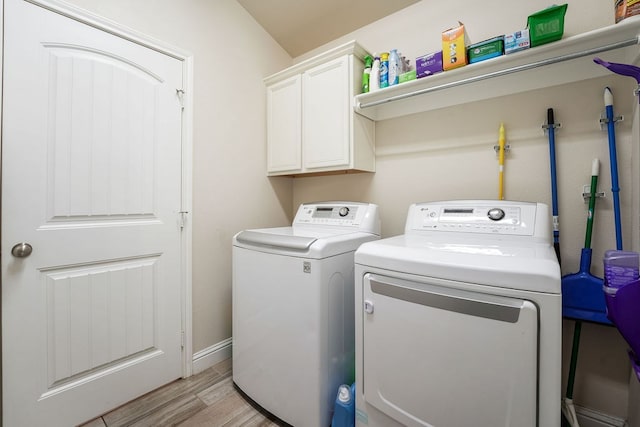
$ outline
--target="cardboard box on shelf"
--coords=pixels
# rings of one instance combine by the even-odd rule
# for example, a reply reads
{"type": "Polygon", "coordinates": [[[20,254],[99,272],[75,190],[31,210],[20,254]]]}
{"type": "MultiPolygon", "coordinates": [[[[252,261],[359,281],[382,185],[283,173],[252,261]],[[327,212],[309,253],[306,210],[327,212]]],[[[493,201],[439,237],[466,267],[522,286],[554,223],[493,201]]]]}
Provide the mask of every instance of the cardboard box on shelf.
{"type": "Polygon", "coordinates": [[[473,44],[468,47],[468,60],[470,64],[492,58],[500,56],[504,54],[504,36],[499,36],[477,43],[473,44]]]}
{"type": "Polygon", "coordinates": [[[442,51],[437,52],[421,56],[416,59],[416,77],[420,78],[435,74],[443,71],[443,59],[442,51]]]}
{"type": "Polygon", "coordinates": [[[529,29],[524,29],[524,30],[513,32],[515,33],[507,34],[505,35],[504,48],[505,54],[508,54],[530,48],[529,29]]]}
{"type": "Polygon", "coordinates": [[[466,43],[467,39],[464,24],[458,21],[458,26],[449,29],[442,32],[442,44],[443,70],[448,70],[460,67],[467,64],[467,52],[466,43]]]}

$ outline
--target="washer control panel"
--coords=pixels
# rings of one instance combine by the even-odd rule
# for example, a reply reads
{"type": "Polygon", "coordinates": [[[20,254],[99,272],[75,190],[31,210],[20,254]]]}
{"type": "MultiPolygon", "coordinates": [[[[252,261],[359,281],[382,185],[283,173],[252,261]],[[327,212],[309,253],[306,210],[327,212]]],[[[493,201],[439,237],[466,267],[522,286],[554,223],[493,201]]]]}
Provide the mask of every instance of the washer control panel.
{"type": "Polygon", "coordinates": [[[323,226],[344,227],[359,228],[379,234],[379,219],[376,205],[372,204],[352,202],[322,202],[320,203],[302,204],[299,208],[292,225],[309,226],[323,226]]]}
{"type": "Polygon", "coordinates": [[[465,233],[485,233],[511,235],[534,235],[536,226],[536,216],[539,204],[524,202],[496,201],[461,201],[431,202],[414,204],[410,207],[406,225],[406,232],[417,231],[441,231],[465,233]]]}

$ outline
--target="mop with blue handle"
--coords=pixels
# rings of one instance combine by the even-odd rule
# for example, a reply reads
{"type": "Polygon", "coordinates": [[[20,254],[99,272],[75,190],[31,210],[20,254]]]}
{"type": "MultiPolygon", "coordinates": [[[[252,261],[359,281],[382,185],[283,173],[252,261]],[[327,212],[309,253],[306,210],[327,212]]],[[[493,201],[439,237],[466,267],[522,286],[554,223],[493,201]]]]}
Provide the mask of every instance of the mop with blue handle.
{"type": "MultiPolygon", "coordinates": [[[[617,250],[623,250],[620,212],[617,161],[615,134],[615,121],[613,109],[613,96],[609,87],[605,88],[604,96],[607,124],[610,156],[611,170],[612,190],[614,205],[614,210],[616,233],[616,244],[617,250]]],[[[638,86],[638,90],[640,93],[640,68],[633,65],[608,62],[598,58],[594,58],[594,62],[604,67],[617,74],[631,77],[635,79],[638,86]]]]}
{"type": "Polygon", "coordinates": [[[556,170],[555,129],[556,125],[554,119],[554,111],[552,108],[548,108],[547,113],[547,126],[549,142],[550,164],[551,183],[552,201],[553,236],[554,238],[554,248],[559,264],[561,264],[561,260],[559,240],[559,221],[558,206],[557,185],[556,170]]]}
{"type": "MultiPolygon", "coordinates": [[[[632,286],[623,286],[614,293],[615,297],[607,296],[608,306],[607,311],[611,319],[632,349],[629,353],[635,356],[632,360],[633,367],[640,381],[640,363],[637,358],[640,354],[640,329],[633,317],[637,311],[637,302],[640,297],[640,287],[635,279],[637,275],[637,265],[630,269],[626,271],[633,270],[633,278],[623,278],[629,280],[632,286]],[[610,302],[612,306],[608,307],[610,302]]],[[[612,165],[612,187],[617,188],[617,168],[615,154],[615,140],[613,112],[613,98],[608,87],[605,91],[605,104],[608,123],[610,154],[612,165]],[[615,166],[616,185],[613,185],[613,170],[615,166]]],[[[613,63],[604,61],[598,58],[594,58],[594,62],[601,65],[617,74],[634,78],[637,84],[636,95],[640,95],[640,67],[628,64],[613,63]]],[[[622,253],[622,241],[620,227],[619,206],[616,206],[616,241],[618,254],[632,255],[637,260],[637,253],[622,253]]],[[[612,276],[611,268],[605,260],[605,276],[609,276],[609,279],[621,279],[612,276]]],[[[615,251],[608,251],[608,253],[615,253],[615,251]]]]}
{"type": "Polygon", "coordinates": [[[606,114],[608,134],[611,174],[612,192],[614,208],[616,243],[616,250],[622,250],[623,246],[622,239],[621,220],[619,194],[620,190],[618,180],[617,158],[615,134],[615,122],[613,110],[613,96],[609,87],[606,87],[604,91],[604,99],[606,114]]]}

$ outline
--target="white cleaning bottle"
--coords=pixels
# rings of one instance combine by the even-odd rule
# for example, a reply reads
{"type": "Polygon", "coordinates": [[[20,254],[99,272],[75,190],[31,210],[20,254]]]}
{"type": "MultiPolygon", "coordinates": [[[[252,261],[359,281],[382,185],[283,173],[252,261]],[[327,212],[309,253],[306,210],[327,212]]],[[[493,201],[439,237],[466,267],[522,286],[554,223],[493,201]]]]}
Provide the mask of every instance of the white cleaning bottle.
{"type": "Polygon", "coordinates": [[[391,49],[389,56],[388,69],[389,67],[388,76],[388,85],[390,86],[395,85],[399,83],[400,65],[400,59],[396,49],[391,49]]]}
{"type": "Polygon", "coordinates": [[[380,89],[380,60],[379,56],[375,56],[371,70],[370,76],[369,87],[369,91],[372,92],[380,89]]]}

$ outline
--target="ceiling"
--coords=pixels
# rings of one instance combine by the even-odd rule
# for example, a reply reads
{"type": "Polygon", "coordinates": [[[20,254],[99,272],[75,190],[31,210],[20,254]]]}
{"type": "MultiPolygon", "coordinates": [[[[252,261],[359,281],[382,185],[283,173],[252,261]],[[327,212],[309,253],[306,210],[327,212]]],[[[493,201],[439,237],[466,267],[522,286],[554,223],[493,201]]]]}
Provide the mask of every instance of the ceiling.
{"type": "Polygon", "coordinates": [[[421,0],[237,0],[272,37],[294,58],[309,51],[415,3],[421,0]]]}

